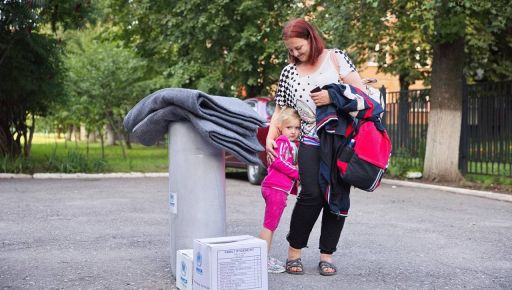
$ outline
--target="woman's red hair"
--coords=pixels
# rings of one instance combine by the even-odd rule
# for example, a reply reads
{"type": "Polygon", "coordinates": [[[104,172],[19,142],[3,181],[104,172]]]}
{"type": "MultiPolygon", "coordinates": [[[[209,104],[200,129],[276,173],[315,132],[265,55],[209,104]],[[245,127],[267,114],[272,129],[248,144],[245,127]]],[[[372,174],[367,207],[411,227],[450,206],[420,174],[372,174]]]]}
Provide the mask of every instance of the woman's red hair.
{"type": "MultiPolygon", "coordinates": [[[[288,21],[284,26],[282,33],[282,39],[285,40],[292,38],[300,38],[304,39],[308,41],[310,45],[310,53],[309,58],[307,62],[310,64],[316,63],[319,57],[323,51],[325,47],[324,41],[314,26],[302,18],[299,18],[288,21]]],[[[288,61],[291,63],[300,63],[300,61],[290,53],[288,53],[288,61]]]]}

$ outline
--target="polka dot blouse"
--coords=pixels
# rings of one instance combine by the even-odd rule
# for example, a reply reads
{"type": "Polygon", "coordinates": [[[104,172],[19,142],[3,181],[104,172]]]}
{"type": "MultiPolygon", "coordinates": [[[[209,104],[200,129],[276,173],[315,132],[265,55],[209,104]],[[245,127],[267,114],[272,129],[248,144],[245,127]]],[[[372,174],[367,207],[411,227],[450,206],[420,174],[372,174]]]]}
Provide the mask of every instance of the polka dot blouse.
{"type": "Polygon", "coordinates": [[[299,75],[296,64],[290,64],[283,68],[278,84],[278,87],[275,99],[277,104],[281,107],[291,107],[298,111],[301,118],[301,134],[300,141],[308,144],[315,145],[319,144],[316,132],[316,107],[309,95],[311,90],[317,86],[321,87],[333,83],[339,83],[338,71],[342,78],[346,76],[351,72],[355,72],[356,68],[346,53],[338,49],[331,49],[318,69],[314,72],[307,75],[299,75]],[[336,57],[339,68],[335,68],[335,64],[333,63],[331,53],[336,57]]]}

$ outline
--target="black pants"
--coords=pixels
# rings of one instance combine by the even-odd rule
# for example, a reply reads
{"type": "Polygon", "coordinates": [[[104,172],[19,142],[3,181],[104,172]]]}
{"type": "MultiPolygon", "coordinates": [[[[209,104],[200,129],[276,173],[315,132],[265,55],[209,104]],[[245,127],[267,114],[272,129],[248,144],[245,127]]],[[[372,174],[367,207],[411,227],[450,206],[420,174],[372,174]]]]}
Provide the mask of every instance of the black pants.
{"type": "Polygon", "coordinates": [[[321,253],[326,254],[331,254],[335,252],[345,221],[345,217],[340,217],[330,213],[327,203],[320,189],[318,180],[319,178],[320,153],[319,147],[307,145],[301,143],[299,149],[298,157],[299,173],[302,187],[291,216],[290,228],[287,239],[291,247],[301,249],[307,246],[309,236],[318,217],[323,208],[321,227],[321,232],[319,248],[321,253]]]}

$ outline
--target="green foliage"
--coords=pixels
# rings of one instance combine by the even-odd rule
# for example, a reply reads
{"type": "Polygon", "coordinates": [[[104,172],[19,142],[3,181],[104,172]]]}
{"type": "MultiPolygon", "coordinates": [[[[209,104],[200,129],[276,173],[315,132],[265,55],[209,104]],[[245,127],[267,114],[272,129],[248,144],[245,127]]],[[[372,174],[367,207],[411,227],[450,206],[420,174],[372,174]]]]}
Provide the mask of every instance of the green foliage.
{"type": "Polygon", "coordinates": [[[361,65],[369,61],[378,62],[378,69],[383,72],[401,76],[405,86],[419,79],[425,79],[428,75],[429,70],[420,70],[416,69],[428,67],[428,61],[431,54],[431,48],[427,42],[426,34],[421,31],[429,29],[423,20],[423,14],[414,14],[420,8],[415,1],[358,1],[347,0],[343,1],[323,1],[317,5],[326,9],[319,9],[317,18],[319,25],[333,46],[348,50],[355,62],[361,65]]]}
{"type": "Polygon", "coordinates": [[[503,80],[512,78],[512,36],[509,29],[512,25],[512,7],[508,0],[486,1],[471,0],[461,1],[424,0],[372,1],[333,0],[315,2],[316,7],[323,7],[315,13],[315,20],[331,42],[331,45],[348,49],[356,62],[362,64],[370,59],[378,62],[381,71],[402,76],[403,81],[407,84],[419,79],[429,81],[432,56],[432,44],[450,42],[462,36],[465,40],[466,63],[464,72],[469,81],[482,78],[482,71],[486,80],[503,80]]]}
{"type": "Polygon", "coordinates": [[[484,185],[485,186],[491,186],[500,185],[505,186],[512,187],[512,178],[509,176],[493,176],[483,175],[469,174],[465,176],[466,180],[484,185]]]}
{"type": "Polygon", "coordinates": [[[23,157],[14,157],[6,155],[7,156],[0,156],[0,173],[17,173],[15,174],[24,173],[28,173],[33,172],[33,166],[32,161],[23,157]]]}
{"type": "Polygon", "coordinates": [[[26,136],[30,127],[26,121],[29,115],[44,115],[48,109],[61,95],[62,87],[58,75],[61,65],[57,43],[52,37],[37,33],[31,33],[29,37],[8,36],[0,31],[0,43],[7,43],[7,46],[0,46],[0,155],[8,155],[17,156],[24,151],[21,144],[22,139],[27,140],[26,136]],[[8,39],[12,37],[17,39],[8,39]]]}
{"type": "Polygon", "coordinates": [[[423,165],[423,158],[413,157],[406,148],[400,148],[395,152],[393,153],[386,174],[392,177],[404,177],[406,173],[410,171],[414,171],[421,172],[423,165]]]}
{"type": "Polygon", "coordinates": [[[132,149],[127,152],[127,158],[124,158],[120,146],[105,146],[105,158],[102,159],[101,147],[99,143],[92,143],[88,145],[85,141],[80,141],[71,145],[66,146],[62,139],[55,140],[51,139],[41,140],[41,135],[36,135],[31,155],[28,160],[31,165],[24,173],[43,172],[65,172],[63,170],[67,170],[67,172],[88,172],[92,173],[107,172],[166,172],[168,168],[167,146],[152,146],[150,147],[134,144],[132,149]]]}
{"type": "Polygon", "coordinates": [[[124,48],[118,43],[108,39],[104,39],[105,35],[100,26],[86,28],[81,31],[67,34],[68,43],[64,60],[65,68],[64,80],[65,90],[68,96],[66,101],[57,107],[53,115],[56,121],[60,123],[69,123],[73,124],[84,123],[90,131],[101,131],[104,125],[108,123],[116,127],[118,132],[122,131],[122,119],[127,112],[140,97],[148,93],[152,83],[144,79],[146,62],[135,54],[133,50],[124,48]]]}
{"type": "Polygon", "coordinates": [[[91,172],[100,173],[105,171],[107,164],[105,160],[100,159],[92,160],[88,159],[84,153],[74,150],[68,151],[67,156],[64,158],[59,157],[54,150],[49,157],[48,162],[45,167],[45,172],[75,173],[87,173],[91,172]]]}
{"type": "Polygon", "coordinates": [[[127,151],[127,158],[124,158],[120,146],[105,146],[104,151],[105,158],[102,158],[101,147],[99,143],[94,143],[88,144],[84,141],[75,142],[66,144],[63,139],[55,139],[55,136],[35,133],[32,152],[30,157],[21,157],[16,158],[7,156],[0,156],[0,173],[22,173],[29,174],[45,172],[78,173],[129,172],[168,172],[168,167],[167,146],[152,146],[150,147],[134,144],[132,150],[127,151]]]}
{"type": "Polygon", "coordinates": [[[56,36],[48,33],[45,25],[50,24],[56,30],[58,23],[63,23],[65,27],[78,27],[81,22],[77,16],[77,5],[84,5],[83,13],[87,10],[84,1],[0,1],[0,155],[6,155],[17,156],[22,153],[28,156],[30,145],[27,135],[34,130],[33,124],[27,124],[28,116],[44,115],[55,100],[62,96],[62,89],[59,74],[61,68],[60,55],[60,43],[56,36]]]}
{"type": "Polygon", "coordinates": [[[272,84],[276,82],[280,71],[286,60],[286,51],[282,45],[280,36],[282,25],[297,8],[294,4],[287,1],[262,1],[258,0],[232,1],[217,0],[209,1],[207,6],[203,1],[157,1],[140,0],[127,3],[123,1],[112,1],[117,10],[115,20],[122,28],[125,41],[132,44],[142,56],[153,60],[151,65],[165,74],[169,86],[201,89],[214,94],[234,95],[241,86],[247,86],[250,95],[264,94],[268,93],[272,84]]]}

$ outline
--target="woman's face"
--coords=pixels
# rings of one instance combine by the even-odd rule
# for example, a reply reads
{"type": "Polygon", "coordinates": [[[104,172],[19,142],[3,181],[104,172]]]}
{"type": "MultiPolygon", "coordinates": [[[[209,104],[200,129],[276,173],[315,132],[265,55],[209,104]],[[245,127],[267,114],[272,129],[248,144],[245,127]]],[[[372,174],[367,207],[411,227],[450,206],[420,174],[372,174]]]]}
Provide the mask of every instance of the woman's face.
{"type": "Polygon", "coordinates": [[[310,53],[310,45],[308,40],[301,38],[289,38],[283,41],[290,54],[297,58],[301,63],[304,63],[308,61],[310,53]]]}

